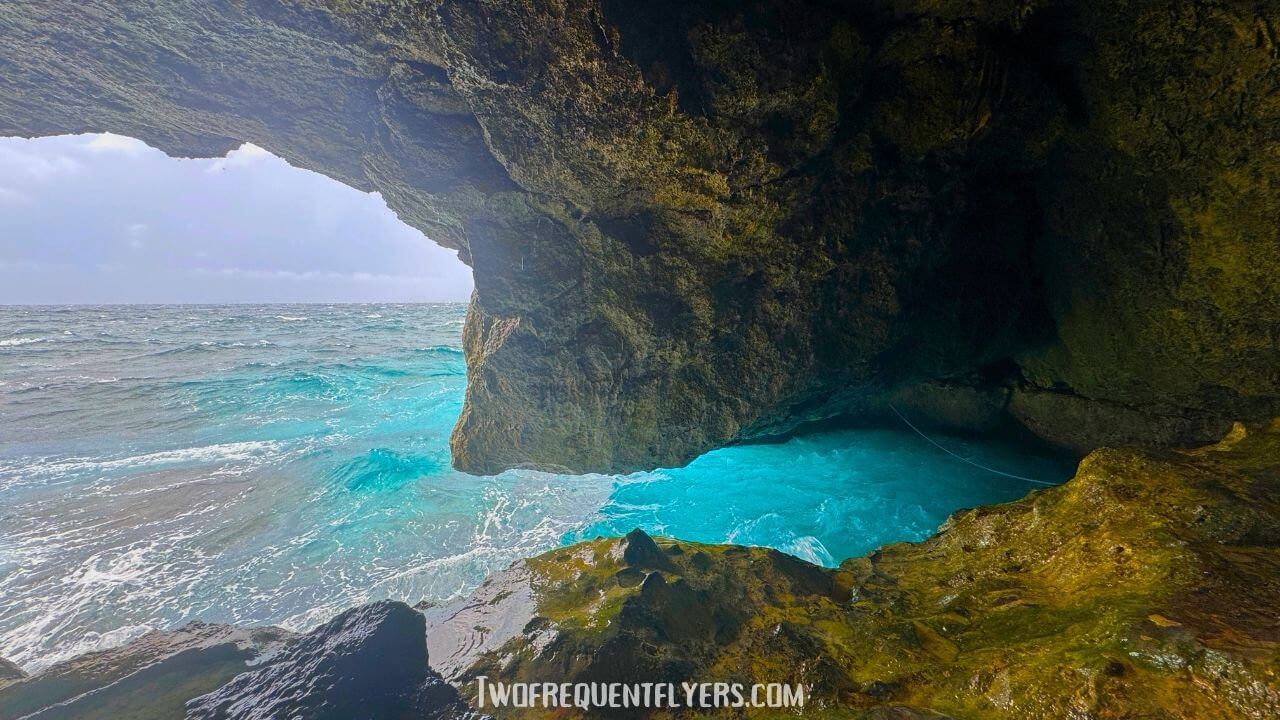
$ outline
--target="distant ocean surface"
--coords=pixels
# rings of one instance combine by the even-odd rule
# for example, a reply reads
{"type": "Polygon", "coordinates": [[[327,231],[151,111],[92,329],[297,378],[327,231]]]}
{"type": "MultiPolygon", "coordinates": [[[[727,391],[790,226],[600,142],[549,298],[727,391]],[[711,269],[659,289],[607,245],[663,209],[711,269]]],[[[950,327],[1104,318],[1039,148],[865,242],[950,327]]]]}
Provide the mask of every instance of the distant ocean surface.
{"type": "MultiPolygon", "coordinates": [[[[33,671],[82,652],[120,644],[152,628],[169,628],[194,619],[310,628],[347,606],[378,598],[441,602],[464,596],[486,576],[516,560],[581,538],[624,533],[633,527],[690,540],[771,546],[827,566],[893,541],[923,539],[957,508],[1018,498],[1034,486],[958,462],[911,432],[848,429],[774,444],[726,448],[704,456],[685,468],[624,476],[564,476],[520,470],[485,478],[454,472],[449,464],[448,435],[462,407],[466,378],[461,345],[464,305],[420,305],[312,305],[0,307],[0,654],[33,671]]],[[[949,450],[1004,471],[1054,481],[1066,480],[1072,470],[1059,459],[1028,455],[1020,448],[940,438],[949,450]]]]}

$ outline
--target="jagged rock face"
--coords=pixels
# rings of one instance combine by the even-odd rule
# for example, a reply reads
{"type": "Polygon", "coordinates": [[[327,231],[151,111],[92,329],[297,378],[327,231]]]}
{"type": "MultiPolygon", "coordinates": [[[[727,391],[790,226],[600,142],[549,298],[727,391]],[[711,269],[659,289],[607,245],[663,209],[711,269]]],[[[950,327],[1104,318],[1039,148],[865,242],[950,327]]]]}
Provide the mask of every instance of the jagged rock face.
{"type": "Polygon", "coordinates": [[[1004,398],[998,406],[1044,437],[1082,450],[1113,441],[1159,446],[1218,436],[1231,418],[1260,419],[1280,409],[1280,228],[1275,200],[1280,169],[1280,62],[1269,8],[1151,0],[1132,2],[886,0],[859,2],[737,2],[277,0],[137,3],[13,1],[0,8],[0,135],[108,130],[138,137],[176,155],[217,155],[243,139],[361,189],[380,191],[405,221],[460,253],[475,270],[476,286],[465,336],[471,382],[452,446],[457,467],[484,473],[518,465],[618,471],[681,463],[722,443],[788,431],[801,423],[843,413],[868,414],[910,388],[963,387],[1004,398]]]}
{"type": "Polygon", "coordinates": [[[404,603],[384,601],[353,608],[304,636],[263,667],[239,675],[224,686],[188,703],[188,720],[270,720],[276,718],[304,718],[310,720],[450,720],[476,717],[461,701],[456,691],[429,668],[424,617],[404,603]]]}
{"type": "MultiPolygon", "coordinates": [[[[1280,712],[1280,526],[1280,421],[1252,434],[1239,426],[1219,444],[1188,452],[1097,451],[1084,459],[1074,480],[1014,503],[959,512],[926,543],[894,545],[830,571],[770,550],[650,539],[641,533],[553,550],[490,579],[455,616],[429,631],[443,672],[474,693],[473,675],[486,675],[490,682],[696,681],[813,683],[807,713],[818,717],[1026,719],[1161,717],[1166,718],[1272,718],[1280,712]]],[[[537,710],[507,710],[517,717],[540,717],[537,710]]],[[[546,717],[576,716],[575,712],[547,711],[546,717]]]]}
{"type": "Polygon", "coordinates": [[[194,622],[174,631],[148,633],[124,646],[79,656],[55,665],[31,677],[19,676],[19,681],[8,685],[0,678],[0,720],[28,719],[33,720],[117,720],[124,717],[136,720],[180,720],[185,715],[185,703],[192,698],[215,689],[249,667],[250,662],[266,660],[293,638],[292,634],[275,628],[243,629],[231,626],[194,622]]]}

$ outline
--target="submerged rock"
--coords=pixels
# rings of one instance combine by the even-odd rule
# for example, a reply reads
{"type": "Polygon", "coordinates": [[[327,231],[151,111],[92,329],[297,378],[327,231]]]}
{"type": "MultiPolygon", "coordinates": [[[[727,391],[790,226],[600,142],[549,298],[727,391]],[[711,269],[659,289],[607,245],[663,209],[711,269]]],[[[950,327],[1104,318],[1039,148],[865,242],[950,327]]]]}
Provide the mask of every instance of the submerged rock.
{"type": "Polygon", "coordinates": [[[1236,419],[1262,420],[1280,412],[1280,225],[1275,222],[1280,73],[1275,10],[1266,3],[1189,3],[1182,0],[889,0],[875,3],[466,0],[265,0],[124,4],[111,0],[8,2],[0,15],[0,136],[110,131],[140,138],[172,154],[210,156],[247,141],[362,190],[379,192],[404,221],[451,248],[473,267],[476,285],[466,328],[468,396],[451,444],[456,467],[485,474],[520,465],[588,471],[673,466],[727,442],[785,433],[808,421],[880,412],[904,391],[920,417],[987,426],[1009,400],[1011,417],[1054,442],[1086,451],[1117,439],[1149,447],[1209,441],[1236,419]]]}
{"type": "Polygon", "coordinates": [[[217,690],[188,703],[188,720],[271,720],[279,718],[302,718],[306,720],[429,720],[473,717],[454,690],[429,668],[423,615],[403,603],[383,601],[350,609],[296,641],[265,666],[241,674],[217,690]]]}
{"type": "Polygon", "coordinates": [[[1221,443],[1192,451],[1156,453],[1104,449],[1086,457],[1073,480],[1020,501],[956,513],[936,536],[922,543],[894,545],[830,571],[771,550],[650,539],[639,534],[578,544],[526,560],[490,580],[455,617],[433,630],[433,638],[476,636],[485,641],[440,648],[446,675],[461,682],[482,674],[497,682],[660,681],[796,682],[812,684],[815,709],[846,718],[1009,718],[1055,720],[1066,717],[1267,718],[1280,714],[1280,432],[1279,422],[1251,432],[1240,425],[1221,443]],[[628,559],[627,547],[650,548],[660,548],[662,561],[647,551],[628,559]]]}
{"type": "Polygon", "coordinates": [[[0,681],[0,719],[66,720],[178,720],[185,715],[185,702],[216,688],[247,669],[251,663],[265,661],[291,639],[291,633],[274,628],[242,629],[231,626],[195,622],[169,632],[150,632],[120,648],[86,654],[58,664],[6,687],[0,681]]]}
{"type": "Polygon", "coordinates": [[[4,658],[0,658],[0,687],[4,686],[25,678],[27,675],[20,667],[4,658]]]}

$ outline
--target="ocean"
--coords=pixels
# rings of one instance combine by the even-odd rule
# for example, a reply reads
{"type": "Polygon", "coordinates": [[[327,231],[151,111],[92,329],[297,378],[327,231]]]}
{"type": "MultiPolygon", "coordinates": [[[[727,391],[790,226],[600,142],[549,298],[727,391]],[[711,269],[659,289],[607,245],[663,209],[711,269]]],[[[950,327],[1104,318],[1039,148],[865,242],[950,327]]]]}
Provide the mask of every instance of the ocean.
{"type": "MultiPolygon", "coordinates": [[[[465,305],[419,305],[289,305],[0,307],[0,655],[34,671],[76,654],[120,644],[145,632],[191,621],[262,623],[306,630],[352,604],[383,598],[444,603],[463,597],[491,573],[517,560],[579,539],[623,533],[635,527],[688,540],[769,546],[827,566],[894,541],[923,540],[955,509],[1016,499],[1037,486],[961,462],[909,430],[849,429],[810,435],[781,443],[729,447],[702,456],[687,467],[617,476],[510,471],[495,477],[473,477],[450,468],[447,439],[463,403],[467,372],[460,346],[465,305]]],[[[1071,464],[1015,445],[947,437],[935,439],[952,453],[1001,471],[1058,483],[1070,476],[1071,464]]]]}

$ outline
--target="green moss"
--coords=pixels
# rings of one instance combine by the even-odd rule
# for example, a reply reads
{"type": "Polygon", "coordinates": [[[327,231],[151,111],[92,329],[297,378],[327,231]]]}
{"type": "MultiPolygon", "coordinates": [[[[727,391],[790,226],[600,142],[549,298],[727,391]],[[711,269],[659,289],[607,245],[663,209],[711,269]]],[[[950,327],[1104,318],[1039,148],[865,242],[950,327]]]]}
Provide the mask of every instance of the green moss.
{"type": "Polygon", "coordinates": [[[1086,457],[1073,481],[1010,504],[957,512],[938,535],[922,543],[892,545],[831,572],[768,550],[658,540],[661,558],[625,561],[626,540],[602,539],[558,550],[527,561],[539,633],[535,638],[517,637],[492,658],[476,658],[473,665],[499,677],[559,681],[651,679],[813,683],[817,707],[876,715],[903,706],[966,718],[1159,717],[1261,718],[1280,705],[1280,654],[1273,640],[1272,611],[1280,597],[1280,529],[1274,519],[1280,512],[1280,425],[1251,431],[1240,425],[1224,442],[1198,450],[1158,455],[1104,449],[1086,457]]]}

